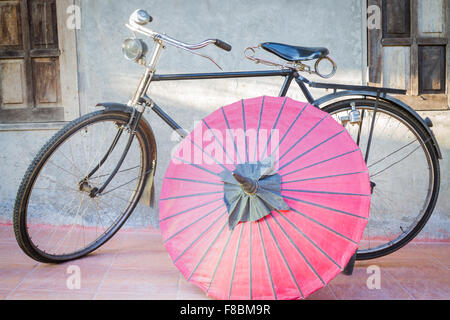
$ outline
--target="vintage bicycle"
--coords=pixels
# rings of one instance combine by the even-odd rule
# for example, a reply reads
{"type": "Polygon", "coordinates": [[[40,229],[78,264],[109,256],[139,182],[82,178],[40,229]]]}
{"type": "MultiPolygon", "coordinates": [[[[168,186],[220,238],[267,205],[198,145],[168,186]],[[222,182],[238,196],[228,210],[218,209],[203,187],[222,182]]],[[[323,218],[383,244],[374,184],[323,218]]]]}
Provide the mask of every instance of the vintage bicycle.
{"type": "Polygon", "coordinates": [[[337,66],[330,58],[327,48],[300,47],[275,43],[266,43],[246,49],[246,57],[254,62],[277,67],[276,69],[260,71],[162,75],[156,73],[159,58],[165,47],[170,45],[215,61],[196,51],[212,44],[229,52],[232,47],[219,39],[210,39],[197,44],[187,44],[145,27],[153,20],[145,10],[138,10],[131,15],[127,26],[136,36],[124,41],[123,50],[126,58],[143,66],[145,70],[137,89],[128,104],[114,103],[98,103],[99,110],[72,121],[52,137],[38,153],[27,170],[18,191],[14,211],[14,228],[17,241],[24,252],[33,259],[46,263],[60,263],[82,257],[94,251],[111,239],[129,218],[142,196],[151,197],[157,161],[156,135],[142,114],[149,108],[184,139],[188,133],[146,94],[152,82],[271,77],[284,77],[279,96],[285,97],[293,81],[298,85],[308,103],[330,114],[347,129],[361,149],[370,172],[372,195],[371,217],[356,257],[358,259],[370,259],[383,256],[399,249],[413,239],[423,228],[433,211],[438,197],[440,180],[439,161],[442,157],[439,147],[431,129],[431,119],[424,119],[408,106],[388,94],[406,94],[404,90],[374,87],[311,82],[299,73],[303,72],[329,78],[335,74],[337,66]],[[255,57],[258,48],[282,58],[286,62],[282,64],[255,57]],[[315,100],[307,87],[333,90],[333,92],[315,100]],[[150,37],[154,43],[154,50],[147,61],[148,47],[143,40],[136,38],[137,33],[150,37]],[[332,70],[328,75],[320,72],[321,62],[331,63],[332,70]],[[314,69],[303,63],[309,60],[316,60],[314,69]],[[372,230],[378,230],[377,236],[370,235],[372,230]]]}

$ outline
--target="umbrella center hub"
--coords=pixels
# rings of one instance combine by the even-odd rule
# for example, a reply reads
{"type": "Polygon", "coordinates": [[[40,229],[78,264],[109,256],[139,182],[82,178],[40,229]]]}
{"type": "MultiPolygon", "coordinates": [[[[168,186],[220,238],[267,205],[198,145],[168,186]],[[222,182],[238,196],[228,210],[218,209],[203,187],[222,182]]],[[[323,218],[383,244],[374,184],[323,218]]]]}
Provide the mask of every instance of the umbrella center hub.
{"type": "Polygon", "coordinates": [[[235,172],[232,172],[233,176],[236,180],[240,184],[242,189],[246,194],[251,195],[255,195],[259,189],[259,185],[257,181],[253,179],[242,176],[235,172]]]}
{"type": "Polygon", "coordinates": [[[232,231],[240,222],[247,222],[258,221],[269,215],[275,210],[280,210],[282,211],[289,210],[289,206],[285,202],[281,194],[281,176],[273,170],[272,159],[261,162],[238,164],[234,171],[225,170],[220,175],[224,184],[224,201],[227,207],[229,218],[229,226],[232,231]]]}

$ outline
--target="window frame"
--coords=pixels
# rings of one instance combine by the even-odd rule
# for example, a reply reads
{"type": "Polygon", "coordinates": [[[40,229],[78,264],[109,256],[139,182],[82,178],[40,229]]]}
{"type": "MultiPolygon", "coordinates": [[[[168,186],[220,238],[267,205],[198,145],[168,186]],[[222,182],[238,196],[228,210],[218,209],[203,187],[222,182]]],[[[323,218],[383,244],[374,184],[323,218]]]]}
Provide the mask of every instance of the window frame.
{"type": "MultiPolygon", "coordinates": [[[[76,0],[56,0],[56,17],[59,49],[60,53],[59,58],[59,80],[60,100],[58,105],[53,110],[59,112],[56,120],[45,121],[46,114],[39,114],[40,112],[44,113],[50,110],[45,108],[28,108],[6,111],[12,113],[17,112],[18,116],[22,116],[20,113],[25,113],[22,117],[26,118],[30,113],[30,120],[7,123],[0,123],[0,131],[44,129],[53,128],[59,128],[65,123],[73,120],[80,116],[80,108],[78,86],[79,88],[78,77],[77,44],[76,37],[76,29],[68,28],[67,21],[73,13],[69,10],[69,7],[76,5],[76,0]],[[39,117],[44,120],[39,121],[39,117]]],[[[27,0],[20,0],[21,12],[26,4],[27,0]]],[[[29,12],[21,13],[22,24],[29,12]]],[[[25,50],[29,48],[29,44],[25,44],[28,48],[24,47],[25,50]]],[[[27,87],[26,91],[28,95],[30,91],[27,87]]],[[[31,101],[32,97],[28,97],[27,101],[31,101]]],[[[2,112],[6,110],[0,110],[0,117],[2,112]]],[[[25,72],[31,72],[28,68],[25,72]]],[[[30,40],[25,38],[25,42],[30,40]]],[[[25,76],[29,78],[30,74],[25,76]]],[[[22,25],[22,33],[24,28],[22,25]]]]}

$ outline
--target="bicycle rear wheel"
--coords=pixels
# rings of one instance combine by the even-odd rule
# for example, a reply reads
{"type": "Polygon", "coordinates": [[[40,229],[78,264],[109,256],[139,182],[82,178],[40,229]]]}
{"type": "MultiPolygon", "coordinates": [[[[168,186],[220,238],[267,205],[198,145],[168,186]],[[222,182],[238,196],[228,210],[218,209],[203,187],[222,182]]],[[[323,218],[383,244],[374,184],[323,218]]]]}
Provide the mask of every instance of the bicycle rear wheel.
{"type": "Polygon", "coordinates": [[[138,126],[132,145],[118,173],[101,195],[92,197],[91,191],[95,188],[100,188],[113,171],[122,155],[130,135],[126,127],[130,117],[128,113],[103,110],[86,115],[72,122],[61,130],[42,148],[29,167],[19,189],[14,210],[14,230],[19,245],[27,255],[38,261],[48,263],[59,263],[79,258],[95,250],[111,238],[126,221],[136,206],[145,187],[146,178],[152,169],[150,161],[150,143],[142,127],[138,126]],[[99,169],[89,176],[102,161],[109,152],[109,155],[99,169]],[[111,147],[116,139],[117,143],[111,152],[111,147]]]}
{"type": "MultiPolygon", "coordinates": [[[[431,137],[417,120],[409,114],[384,101],[380,101],[375,120],[375,124],[368,162],[368,166],[373,189],[370,217],[357,253],[357,260],[363,260],[377,258],[391,253],[401,248],[414,238],[423,228],[433,211],[438,197],[440,180],[439,165],[438,157],[432,144],[431,137]]],[[[375,100],[369,99],[339,101],[322,109],[331,114],[335,120],[343,124],[360,147],[363,155],[366,156],[369,133],[374,113],[375,100]],[[352,124],[344,120],[351,110],[350,103],[355,103],[356,108],[361,114],[362,120],[361,124],[352,124]]]]}

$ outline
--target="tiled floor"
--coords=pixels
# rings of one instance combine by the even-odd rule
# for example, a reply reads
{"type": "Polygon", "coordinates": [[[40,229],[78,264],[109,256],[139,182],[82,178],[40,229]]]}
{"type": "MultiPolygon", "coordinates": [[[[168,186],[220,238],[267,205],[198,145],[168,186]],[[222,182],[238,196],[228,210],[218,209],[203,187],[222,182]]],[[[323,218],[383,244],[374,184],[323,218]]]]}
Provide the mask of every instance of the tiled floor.
{"type": "MultiPolygon", "coordinates": [[[[0,299],[134,299],[148,299],[189,300],[208,299],[202,291],[185,280],[174,266],[164,248],[158,230],[122,230],[108,243],[92,255],[77,261],[57,266],[37,263],[25,256],[17,245],[10,225],[0,225],[0,299]],[[67,282],[71,279],[67,268],[72,265],[78,266],[81,273],[81,289],[70,290],[67,282]]],[[[397,252],[386,257],[369,261],[357,262],[353,276],[339,275],[326,287],[313,294],[309,299],[450,299],[450,243],[436,243],[414,242],[397,252]],[[378,267],[381,273],[381,289],[369,289],[367,284],[372,266],[378,267]]]]}

